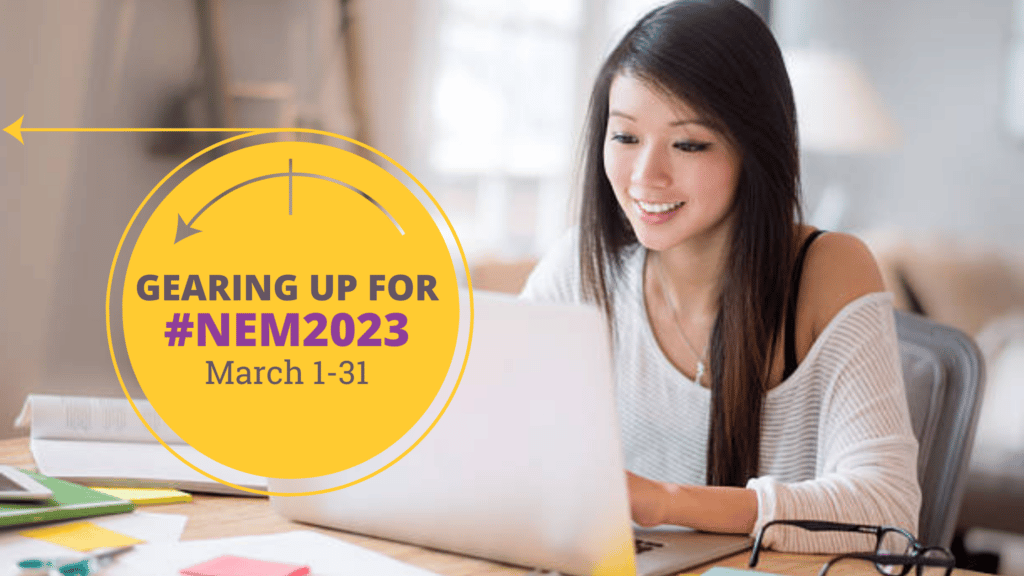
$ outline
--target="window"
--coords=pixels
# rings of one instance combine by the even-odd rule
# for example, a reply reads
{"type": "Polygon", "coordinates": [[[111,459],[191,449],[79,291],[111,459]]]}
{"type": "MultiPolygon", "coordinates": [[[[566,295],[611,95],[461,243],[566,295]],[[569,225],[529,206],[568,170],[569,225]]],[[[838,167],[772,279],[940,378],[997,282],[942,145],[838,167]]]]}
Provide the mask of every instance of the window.
{"type": "Polygon", "coordinates": [[[605,54],[640,16],[664,0],[524,0],[516,3],[502,0],[437,0],[440,11],[432,50],[436,55],[432,72],[430,121],[419,141],[426,152],[426,168],[432,191],[445,209],[471,258],[485,255],[511,257],[542,254],[569,224],[568,209],[578,155],[577,145],[593,77],[605,54]]]}

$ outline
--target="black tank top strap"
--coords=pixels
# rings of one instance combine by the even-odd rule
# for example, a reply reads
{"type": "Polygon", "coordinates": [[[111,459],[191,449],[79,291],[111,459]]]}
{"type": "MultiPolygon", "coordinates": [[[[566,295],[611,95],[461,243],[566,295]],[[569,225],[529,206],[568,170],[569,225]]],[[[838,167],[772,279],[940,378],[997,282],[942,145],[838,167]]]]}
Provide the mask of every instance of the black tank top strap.
{"type": "Polygon", "coordinates": [[[786,308],[784,354],[784,363],[783,382],[797,369],[796,344],[796,311],[803,266],[808,249],[813,241],[826,231],[822,230],[815,230],[806,239],[801,247],[794,265],[790,296],[786,308]]]}

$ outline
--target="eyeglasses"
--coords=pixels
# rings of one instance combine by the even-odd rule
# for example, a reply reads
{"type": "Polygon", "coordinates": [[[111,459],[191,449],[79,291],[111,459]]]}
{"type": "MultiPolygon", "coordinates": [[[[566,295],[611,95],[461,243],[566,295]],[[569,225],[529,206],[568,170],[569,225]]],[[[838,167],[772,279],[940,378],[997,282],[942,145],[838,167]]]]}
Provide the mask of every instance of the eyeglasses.
{"type": "Polygon", "coordinates": [[[955,558],[948,549],[941,547],[926,547],[907,531],[900,528],[849,524],[824,521],[798,520],[775,520],[765,524],[757,534],[749,562],[749,567],[754,568],[758,561],[764,534],[769,527],[775,525],[784,525],[796,527],[811,531],[837,531],[852,532],[875,536],[876,540],[874,552],[847,553],[839,555],[831,559],[822,566],[818,576],[825,576],[831,567],[842,560],[851,559],[865,560],[873,563],[877,571],[884,576],[906,576],[912,568],[916,568],[916,576],[927,576],[925,568],[945,568],[943,576],[950,576],[955,564],[955,558]]]}

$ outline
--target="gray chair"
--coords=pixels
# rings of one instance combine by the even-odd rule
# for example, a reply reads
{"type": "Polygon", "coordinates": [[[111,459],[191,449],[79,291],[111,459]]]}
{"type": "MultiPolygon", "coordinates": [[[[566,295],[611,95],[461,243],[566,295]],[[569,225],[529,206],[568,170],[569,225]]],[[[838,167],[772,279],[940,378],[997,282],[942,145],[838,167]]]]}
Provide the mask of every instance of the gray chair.
{"type": "Polygon", "coordinates": [[[950,546],[965,488],[984,381],[984,366],[981,352],[971,338],[958,330],[939,324],[920,316],[896,311],[896,325],[913,429],[920,445],[918,472],[923,497],[918,533],[919,540],[926,545],[950,546]]]}

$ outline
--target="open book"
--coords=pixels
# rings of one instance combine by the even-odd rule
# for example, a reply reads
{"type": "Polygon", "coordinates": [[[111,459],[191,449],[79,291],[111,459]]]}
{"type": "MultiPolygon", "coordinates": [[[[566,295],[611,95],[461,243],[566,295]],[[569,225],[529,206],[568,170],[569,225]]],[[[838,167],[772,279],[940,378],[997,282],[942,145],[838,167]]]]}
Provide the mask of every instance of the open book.
{"type": "MultiPolygon", "coordinates": [[[[31,428],[31,449],[40,473],[88,485],[147,487],[173,487],[181,490],[242,495],[253,495],[214,481],[183,463],[160,444],[140,421],[127,399],[37,395],[29,395],[15,425],[31,428]]],[[[212,460],[186,444],[159,417],[148,401],[134,400],[147,422],[177,453],[197,467],[221,479],[243,487],[267,490],[266,479],[232,469],[212,460]]]]}

